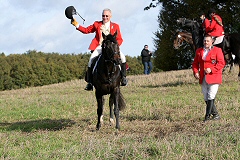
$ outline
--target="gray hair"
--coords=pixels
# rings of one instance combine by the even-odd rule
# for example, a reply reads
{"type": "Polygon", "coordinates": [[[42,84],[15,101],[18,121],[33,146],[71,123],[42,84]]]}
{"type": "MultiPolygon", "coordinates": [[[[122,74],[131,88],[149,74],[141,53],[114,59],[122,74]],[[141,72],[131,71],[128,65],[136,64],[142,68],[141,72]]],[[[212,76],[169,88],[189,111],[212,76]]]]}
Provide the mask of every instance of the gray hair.
{"type": "Polygon", "coordinates": [[[105,8],[102,13],[105,11],[109,11],[112,16],[112,13],[110,9],[109,8],[105,8]]]}

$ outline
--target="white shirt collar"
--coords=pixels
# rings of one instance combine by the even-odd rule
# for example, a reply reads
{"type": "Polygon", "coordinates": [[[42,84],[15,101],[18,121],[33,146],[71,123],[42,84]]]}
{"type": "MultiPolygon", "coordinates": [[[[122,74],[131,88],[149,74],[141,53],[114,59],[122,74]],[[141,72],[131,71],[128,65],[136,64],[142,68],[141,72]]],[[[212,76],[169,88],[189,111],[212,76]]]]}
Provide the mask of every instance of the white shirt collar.
{"type": "Polygon", "coordinates": [[[106,28],[107,29],[111,28],[110,27],[110,21],[104,24],[106,28]]]}

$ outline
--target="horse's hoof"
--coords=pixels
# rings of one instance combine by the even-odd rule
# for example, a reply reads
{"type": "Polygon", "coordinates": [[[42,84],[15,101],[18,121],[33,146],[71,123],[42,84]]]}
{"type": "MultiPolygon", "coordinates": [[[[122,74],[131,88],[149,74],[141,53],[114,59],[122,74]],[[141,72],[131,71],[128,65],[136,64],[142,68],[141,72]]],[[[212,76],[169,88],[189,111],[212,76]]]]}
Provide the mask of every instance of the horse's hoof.
{"type": "Polygon", "coordinates": [[[97,124],[96,127],[97,132],[99,129],[100,131],[101,125],[101,124],[97,124]]]}
{"type": "Polygon", "coordinates": [[[120,131],[120,126],[116,126],[116,128],[115,126],[116,130],[120,131]]]}
{"type": "Polygon", "coordinates": [[[116,136],[119,135],[119,130],[116,130],[115,133],[116,136]]]}

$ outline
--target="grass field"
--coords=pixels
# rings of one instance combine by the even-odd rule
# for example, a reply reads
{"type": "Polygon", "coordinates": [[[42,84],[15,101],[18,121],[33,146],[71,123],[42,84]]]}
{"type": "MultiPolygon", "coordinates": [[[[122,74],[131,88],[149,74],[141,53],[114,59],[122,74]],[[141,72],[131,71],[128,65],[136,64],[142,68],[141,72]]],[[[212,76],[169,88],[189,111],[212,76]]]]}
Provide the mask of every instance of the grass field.
{"type": "Polygon", "coordinates": [[[200,86],[197,81],[193,78],[191,70],[186,70],[156,73],[149,75],[128,76],[129,86],[120,88],[126,100],[127,108],[120,113],[121,120],[120,121],[121,129],[118,133],[114,127],[109,125],[108,118],[109,120],[108,96],[106,96],[106,100],[104,112],[104,123],[100,131],[95,131],[97,120],[97,110],[94,92],[88,92],[83,90],[86,84],[83,80],[76,80],[64,83],[46,86],[7,91],[0,92],[0,159],[8,160],[59,159],[130,159],[171,159],[175,160],[189,159],[198,160],[223,159],[232,160],[239,159],[240,155],[240,113],[239,108],[240,104],[240,87],[237,78],[237,73],[238,69],[236,66],[233,73],[229,73],[225,72],[223,78],[223,84],[220,86],[216,100],[216,104],[221,117],[220,121],[211,121],[203,123],[205,111],[205,103],[202,96],[200,86]]]}

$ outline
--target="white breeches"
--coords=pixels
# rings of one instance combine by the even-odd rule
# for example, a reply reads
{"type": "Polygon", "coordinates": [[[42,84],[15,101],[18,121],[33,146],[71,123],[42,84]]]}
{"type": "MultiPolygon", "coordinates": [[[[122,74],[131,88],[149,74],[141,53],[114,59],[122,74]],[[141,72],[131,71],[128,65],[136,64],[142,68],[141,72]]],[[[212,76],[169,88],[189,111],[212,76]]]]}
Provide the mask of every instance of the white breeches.
{"type": "MultiPolygon", "coordinates": [[[[88,63],[88,67],[91,67],[92,61],[92,60],[100,54],[102,53],[102,48],[100,44],[94,51],[91,55],[90,58],[89,62],[88,63]]],[[[120,56],[122,63],[126,63],[126,58],[124,54],[120,51],[120,56]]]]}
{"type": "Polygon", "coordinates": [[[202,83],[202,91],[204,98],[205,101],[215,99],[217,92],[218,92],[219,84],[207,84],[205,78],[205,76],[202,83]]]}

